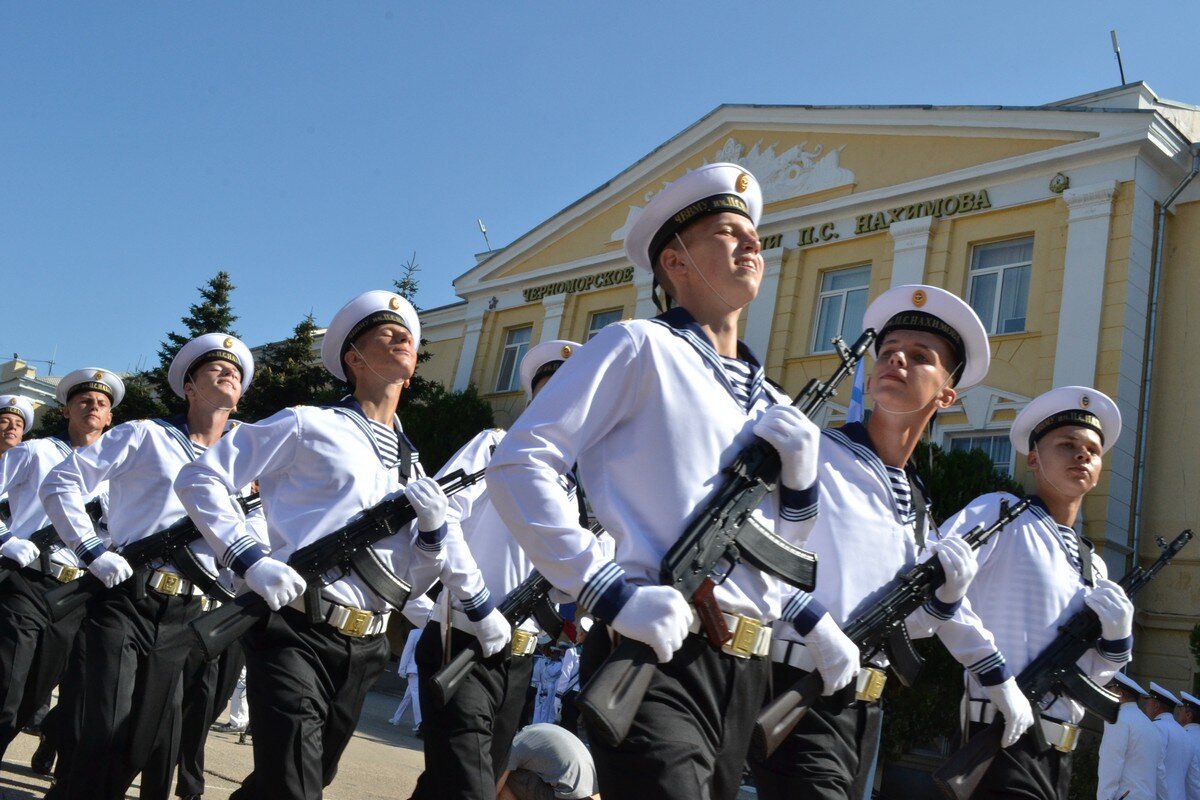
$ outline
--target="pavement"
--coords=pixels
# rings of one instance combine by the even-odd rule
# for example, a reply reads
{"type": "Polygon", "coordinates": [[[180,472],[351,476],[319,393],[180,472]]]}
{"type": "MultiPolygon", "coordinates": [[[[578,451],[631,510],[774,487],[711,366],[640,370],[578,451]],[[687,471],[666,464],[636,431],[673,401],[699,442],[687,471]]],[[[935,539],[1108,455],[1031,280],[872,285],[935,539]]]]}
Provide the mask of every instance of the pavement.
{"type": "MultiPolygon", "coordinates": [[[[393,800],[409,797],[423,766],[422,742],[410,733],[412,725],[408,712],[398,727],[387,724],[400,698],[375,691],[369,693],[355,734],[341,760],[337,777],[324,793],[325,800],[393,800]]],[[[238,745],[238,735],[210,732],[205,754],[205,800],[224,800],[237,788],[252,766],[252,750],[249,736],[245,745],[238,745]]],[[[0,800],[29,800],[42,797],[49,786],[48,780],[32,772],[28,764],[38,741],[35,737],[21,733],[8,748],[0,773],[0,800]]],[[[132,799],[138,797],[138,785],[136,781],[127,796],[132,799]]]]}

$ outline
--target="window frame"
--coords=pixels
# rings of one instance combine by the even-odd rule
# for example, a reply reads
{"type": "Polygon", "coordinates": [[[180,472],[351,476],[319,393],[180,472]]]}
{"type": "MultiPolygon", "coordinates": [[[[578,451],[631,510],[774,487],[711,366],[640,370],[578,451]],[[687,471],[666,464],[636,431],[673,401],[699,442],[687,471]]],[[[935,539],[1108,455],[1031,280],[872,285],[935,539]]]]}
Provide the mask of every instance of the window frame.
{"type": "MultiPolygon", "coordinates": [[[[1008,460],[1004,463],[999,463],[992,457],[994,469],[1010,478],[1014,478],[1016,449],[1011,446],[1009,429],[986,428],[984,429],[967,429],[946,431],[943,438],[944,448],[947,453],[954,451],[954,441],[985,439],[999,439],[1008,444],[1008,460]]],[[[970,447],[967,452],[973,449],[984,449],[979,447],[970,447]]],[[[992,453],[985,450],[990,458],[992,453]]]]}
{"type": "Polygon", "coordinates": [[[1023,333],[1028,332],[1029,308],[1029,283],[1031,283],[1035,236],[1031,234],[993,241],[977,243],[971,246],[967,272],[968,278],[965,295],[967,303],[974,308],[971,299],[976,279],[981,276],[996,275],[998,284],[988,318],[980,317],[989,336],[998,336],[1023,333]],[[1024,303],[1024,315],[1021,330],[999,331],[999,314],[1004,301],[1005,278],[1008,271],[1027,268],[1029,279],[1026,284],[1024,303]],[[975,267],[979,254],[989,248],[1010,246],[1028,241],[1031,253],[1027,262],[1015,262],[979,269],[975,267]]]}
{"type": "MultiPolygon", "coordinates": [[[[837,328],[838,335],[843,335],[848,293],[861,290],[869,297],[872,263],[866,262],[853,265],[822,270],[819,279],[810,340],[810,353],[815,355],[832,353],[836,350],[830,341],[819,341],[823,306],[826,300],[840,296],[842,299],[837,328]],[[866,281],[864,285],[850,288],[821,290],[827,277],[837,273],[866,268],[866,281]]],[[[856,337],[858,332],[853,332],[850,337],[856,337]]]]}
{"type": "Polygon", "coordinates": [[[588,319],[588,325],[583,342],[585,344],[605,327],[621,320],[624,313],[624,307],[616,307],[590,312],[588,319]],[[595,328],[593,326],[597,318],[603,315],[616,313],[616,318],[602,326],[595,328]]]}
{"type": "Polygon", "coordinates": [[[504,345],[501,350],[497,377],[494,392],[499,393],[508,393],[520,390],[520,363],[522,359],[532,345],[533,324],[515,326],[505,329],[504,345]],[[521,331],[528,331],[528,339],[523,342],[512,342],[513,336],[521,331]],[[509,367],[508,380],[504,383],[506,360],[510,351],[513,351],[513,359],[509,367]]]}

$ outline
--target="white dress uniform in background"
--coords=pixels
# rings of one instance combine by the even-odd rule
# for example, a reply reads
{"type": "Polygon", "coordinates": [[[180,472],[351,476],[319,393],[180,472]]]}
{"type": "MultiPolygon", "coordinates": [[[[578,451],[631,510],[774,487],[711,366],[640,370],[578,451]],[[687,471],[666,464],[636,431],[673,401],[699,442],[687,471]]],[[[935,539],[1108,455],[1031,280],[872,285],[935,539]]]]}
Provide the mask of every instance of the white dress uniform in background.
{"type": "MultiPolygon", "coordinates": [[[[1156,727],[1139,707],[1136,701],[1121,702],[1117,722],[1105,724],[1098,756],[1097,800],[1115,800],[1124,796],[1126,800],[1155,800],[1163,768],[1163,743],[1156,727]]],[[[1141,696],[1149,696],[1143,688],[1121,672],[1115,672],[1113,678],[1119,683],[1141,696]]]]}
{"type": "Polygon", "coordinates": [[[1159,713],[1153,721],[1164,743],[1164,783],[1160,786],[1158,797],[1163,800],[1197,800],[1200,796],[1200,770],[1193,741],[1175,719],[1172,712],[1173,708],[1179,704],[1179,700],[1173,693],[1154,682],[1150,682],[1150,695],[1172,709],[1159,713]]]}
{"type": "Polygon", "coordinates": [[[420,702],[418,672],[415,660],[415,649],[422,632],[421,628],[413,628],[406,638],[406,642],[398,663],[397,674],[406,680],[406,688],[405,693],[388,723],[398,726],[405,710],[411,708],[413,720],[413,731],[415,732],[420,728],[422,721],[422,714],[420,702]]]}
{"type": "Polygon", "coordinates": [[[537,666],[534,676],[537,692],[534,708],[532,723],[549,723],[553,724],[557,722],[557,696],[556,691],[563,668],[561,657],[562,650],[559,644],[555,642],[552,646],[560,658],[548,657],[541,659],[537,666]]]}

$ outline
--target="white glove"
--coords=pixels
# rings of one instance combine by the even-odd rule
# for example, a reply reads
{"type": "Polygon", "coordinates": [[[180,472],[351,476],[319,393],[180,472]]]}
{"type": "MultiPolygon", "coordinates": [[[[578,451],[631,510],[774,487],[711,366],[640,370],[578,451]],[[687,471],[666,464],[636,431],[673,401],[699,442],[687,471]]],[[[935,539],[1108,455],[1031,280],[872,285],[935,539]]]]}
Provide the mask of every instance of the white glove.
{"type": "Polygon", "coordinates": [[[1029,702],[1018,687],[1015,678],[1009,678],[1001,684],[981,687],[1004,718],[1005,725],[1001,746],[1006,748],[1016,743],[1023,733],[1034,724],[1034,715],[1029,702]]]}
{"type": "Polygon", "coordinates": [[[106,551],[97,556],[88,566],[89,571],[96,577],[102,581],[107,588],[112,588],[133,576],[133,569],[123,556],[113,552],[106,551]]]}
{"type": "Polygon", "coordinates": [[[1099,579],[1094,587],[1088,591],[1084,598],[1085,605],[1095,612],[1101,623],[1102,637],[1107,640],[1121,640],[1131,635],[1134,610],[1132,603],[1118,584],[1108,579],[1099,579]]]}
{"type": "Polygon", "coordinates": [[[276,611],[289,604],[303,593],[307,586],[306,581],[292,567],[281,561],[270,557],[264,557],[252,564],[245,572],[244,579],[247,585],[266,600],[271,610],[276,611]]]}
{"type": "Polygon", "coordinates": [[[612,628],[621,635],[649,645],[654,651],[659,663],[668,663],[688,635],[693,616],[692,610],[679,590],[669,586],[642,586],[637,588],[612,622],[612,628]]]}
{"type": "Polygon", "coordinates": [[[954,535],[931,545],[930,550],[936,553],[946,575],[946,582],[933,592],[939,601],[948,604],[958,603],[966,594],[969,586],[978,571],[977,554],[966,541],[954,535]]]}
{"type": "Polygon", "coordinates": [[[0,548],[0,555],[8,558],[15,562],[21,567],[25,567],[32,563],[40,554],[40,550],[33,542],[12,535],[0,548]]]}
{"type": "Polygon", "coordinates": [[[817,478],[817,466],[818,446],[820,431],[798,408],[784,403],[770,406],[753,426],[753,433],[774,446],[779,453],[781,462],[781,483],[790,489],[803,490],[812,486],[817,478]]]}
{"type": "Polygon", "coordinates": [[[823,682],[822,695],[829,696],[844,688],[857,678],[860,668],[860,653],[857,647],[844,633],[828,613],[825,613],[805,638],[805,643],[811,655],[823,682]]]}
{"type": "Polygon", "coordinates": [[[422,532],[436,531],[444,522],[448,505],[447,498],[442,488],[433,478],[423,477],[409,484],[406,488],[405,493],[416,513],[418,530],[422,532]]]}
{"type": "Polygon", "coordinates": [[[487,658],[501,651],[511,639],[512,633],[512,628],[509,622],[498,609],[493,609],[489,614],[479,621],[472,623],[475,635],[480,644],[483,656],[487,658]]]}

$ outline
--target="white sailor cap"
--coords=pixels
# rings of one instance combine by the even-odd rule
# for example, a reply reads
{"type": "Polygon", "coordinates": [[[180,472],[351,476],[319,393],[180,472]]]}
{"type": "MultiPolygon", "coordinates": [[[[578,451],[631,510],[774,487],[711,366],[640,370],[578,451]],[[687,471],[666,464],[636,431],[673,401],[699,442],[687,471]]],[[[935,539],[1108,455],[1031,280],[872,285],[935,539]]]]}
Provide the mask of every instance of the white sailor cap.
{"type": "Polygon", "coordinates": [[[371,290],[361,294],[346,304],[335,314],[326,331],[322,344],[322,362],[328,371],[341,380],[347,380],[342,358],[356,337],[370,328],[387,323],[398,323],[409,330],[418,346],[420,341],[420,322],[416,311],[410,302],[396,293],[382,290],[371,290]]]}
{"type": "Polygon", "coordinates": [[[1179,696],[1182,704],[1189,706],[1195,711],[1200,711],[1200,699],[1189,693],[1184,691],[1180,691],[1179,696]]]}
{"type": "Polygon", "coordinates": [[[1168,690],[1152,681],[1150,685],[1149,695],[1163,702],[1175,706],[1180,704],[1179,699],[1168,690]]]}
{"type": "Polygon", "coordinates": [[[173,391],[180,397],[185,397],[184,386],[189,376],[196,367],[209,361],[218,360],[230,363],[237,367],[241,376],[241,388],[243,393],[248,389],[253,379],[255,368],[253,357],[248,347],[236,337],[225,333],[208,333],[191,340],[180,349],[170,364],[168,371],[168,382],[173,391]]]}
{"type": "Polygon", "coordinates": [[[552,375],[582,344],[567,340],[552,340],[540,343],[527,351],[520,364],[520,373],[521,383],[528,400],[533,400],[533,384],[540,378],[552,375]]]}
{"type": "Polygon", "coordinates": [[[24,421],[24,428],[26,432],[30,431],[34,424],[34,408],[28,399],[17,395],[0,395],[0,414],[12,414],[20,416],[24,421]]]}
{"type": "Polygon", "coordinates": [[[1119,671],[1114,673],[1113,678],[1114,682],[1121,684],[1130,690],[1143,697],[1149,696],[1149,693],[1131,678],[1119,671]]]}
{"type": "Polygon", "coordinates": [[[746,217],[757,227],[762,211],[762,193],[758,181],[744,168],[734,163],[720,162],[703,166],[687,173],[658,192],[635,219],[624,241],[626,254],[637,267],[649,272],[662,249],[675,234],[703,216],[729,211],[746,217]]]}
{"type": "Polygon", "coordinates": [[[125,395],[125,387],[121,378],[113,372],[100,368],[91,367],[73,371],[62,378],[57,386],[56,395],[59,404],[65,404],[73,395],[87,391],[98,391],[108,396],[113,408],[119,405],[125,395]]]}
{"type": "Polygon", "coordinates": [[[1095,431],[1101,439],[1102,453],[1106,453],[1118,439],[1121,431],[1121,415],[1115,403],[1105,394],[1089,387],[1077,386],[1067,386],[1050,390],[1029,402],[1016,417],[1010,431],[1010,440],[1014,448],[1021,454],[1027,454],[1041,437],[1053,429],[1067,425],[1087,427],[1095,431]]]}
{"type": "Polygon", "coordinates": [[[990,365],[990,351],[987,333],[972,307],[955,295],[938,287],[914,284],[894,287],[884,292],[869,305],[864,314],[863,327],[876,330],[875,349],[877,353],[888,331],[896,329],[919,330],[936,334],[950,343],[959,359],[959,374],[953,384],[960,391],[980,383],[986,375],[990,365]]]}

